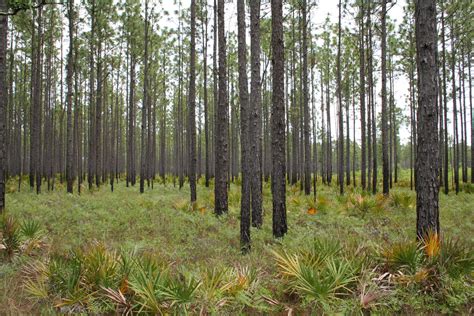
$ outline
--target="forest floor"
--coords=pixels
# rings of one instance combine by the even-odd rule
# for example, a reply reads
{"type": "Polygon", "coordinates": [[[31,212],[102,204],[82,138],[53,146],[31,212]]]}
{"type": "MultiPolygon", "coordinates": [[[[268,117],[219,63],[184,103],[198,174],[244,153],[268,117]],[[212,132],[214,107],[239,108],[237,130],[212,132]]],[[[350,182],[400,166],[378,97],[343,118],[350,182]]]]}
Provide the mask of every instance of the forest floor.
{"type": "MultiPolygon", "coordinates": [[[[474,222],[474,194],[467,193],[440,195],[441,250],[434,248],[434,255],[417,247],[410,253],[414,241],[416,224],[415,193],[409,190],[409,182],[404,180],[395,185],[389,197],[373,196],[348,186],[345,196],[338,195],[336,186],[330,187],[319,183],[316,202],[300,193],[299,187],[288,186],[287,202],[288,216],[288,234],[281,240],[274,240],[271,229],[271,197],[269,184],[264,184],[264,226],[260,229],[251,228],[252,249],[249,255],[242,255],[239,248],[239,216],[240,186],[232,184],[229,191],[229,214],[217,218],[213,213],[213,189],[205,187],[200,179],[198,187],[198,203],[194,208],[188,203],[189,189],[188,184],[180,190],[170,182],[165,185],[156,183],[142,195],[137,188],[126,188],[124,180],[119,182],[112,194],[106,185],[91,192],[85,189],[81,195],[65,193],[65,188],[58,183],[55,191],[35,195],[25,186],[19,193],[11,181],[7,195],[7,215],[15,218],[18,226],[22,223],[37,223],[40,237],[29,252],[19,245],[16,255],[0,257],[0,314],[79,311],[97,313],[131,309],[159,313],[181,313],[186,310],[191,313],[240,314],[310,314],[326,312],[369,311],[380,313],[472,313],[474,306],[473,268],[474,222]],[[69,257],[78,249],[104,246],[104,254],[132,253],[153,258],[178,274],[176,280],[195,275],[196,287],[187,300],[164,303],[154,309],[135,289],[135,302],[128,307],[111,299],[109,303],[103,303],[107,295],[96,299],[103,286],[80,299],[73,300],[53,286],[53,272],[49,269],[48,284],[35,293],[30,281],[46,283],[30,271],[33,265],[49,265],[59,256],[69,257]],[[345,262],[353,264],[352,273],[330,279],[327,291],[318,287],[332,266],[329,262],[335,263],[336,270],[343,270],[345,262]],[[331,249],[324,259],[325,268],[315,268],[314,257],[308,256],[312,249],[331,249]],[[209,276],[219,277],[218,268],[227,273],[215,295],[211,293],[209,276]],[[432,263],[434,256],[456,257],[455,263],[442,269],[436,268],[444,259],[432,263]],[[448,254],[443,253],[445,239],[453,241],[448,254]],[[304,274],[303,263],[312,268],[309,276],[304,274]],[[228,285],[233,275],[238,280],[228,285]]],[[[123,291],[123,277],[120,284],[110,285],[123,291]]],[[[86,283],[83,279],[74,288],[86,283]]]]}

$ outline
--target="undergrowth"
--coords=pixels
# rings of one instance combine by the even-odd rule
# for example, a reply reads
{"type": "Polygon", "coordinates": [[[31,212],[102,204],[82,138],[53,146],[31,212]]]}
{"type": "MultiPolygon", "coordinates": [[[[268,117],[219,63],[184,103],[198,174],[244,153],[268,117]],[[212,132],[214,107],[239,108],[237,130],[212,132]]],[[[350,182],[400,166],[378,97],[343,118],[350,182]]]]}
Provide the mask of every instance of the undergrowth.
{"type": "Polygon", "coordinates": [[[155,184],[143,194],[119,182],[112,194],[106,187],[79,195],[65,195],[58,181],[55,191],[38,195],[28,192],[12,192],[7,195],[8,208],[0,223],[0,303],[11,314],[25,313],[156,314],[276,314],[281,313],[312,314],[358,312],[391,313],[468,313],[474,304],[473,277],[473,237],[465,233],[474,230],[472,220],[474,202],[468,192],[455,195],[440,195],[442,236],[432,235],[423,242],[415,242],[415,194],[404,187],[396,187],[388,197],[368,194],[355,187],[340,198],[335,187],[319,184],[316,198],[299,193],[299,186],[288,186],[287,200],[289,231],[284,240],[274,240],[271,235],[271,199],[270,186],[264,183],[264,224],[261,229],[252,228],[252,252],[243,257],[239,250],[239,219],[240,187],[232,184],[229,193],[229,214],[218,218],[213,215],[213,187],[207,188],[200,181],[197,203],[189,203],[189,189],[174,187],[171,178],[164,184],[155,184]]]}

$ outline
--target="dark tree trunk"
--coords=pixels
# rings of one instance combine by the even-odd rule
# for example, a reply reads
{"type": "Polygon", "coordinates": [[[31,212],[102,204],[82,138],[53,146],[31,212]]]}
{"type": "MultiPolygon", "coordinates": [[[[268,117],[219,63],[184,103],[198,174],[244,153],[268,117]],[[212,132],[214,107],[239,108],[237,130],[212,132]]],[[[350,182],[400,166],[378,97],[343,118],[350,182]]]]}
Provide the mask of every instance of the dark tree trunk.
{"type": "Polygon", "coordinates": [[[338,109],[338,124],[339,128],[338,143],[338,175],[339,193],[344,194],[344,136],[343,123],[344,125],[343,116],[342,96],[341,73],[341,41],[342,27],[341,23],[342,13],[341,14],[342,9],[341,0],[339,0],[339,5],[338,32],[337,65],[337,87],[338,109]]]}
{"type": "Polygon", "coordinates": [[[72,114],[73,92],[73,81],[72,83],[74,72],[74,50],[73,46],[74,42],[74,0],[70,0],[68,4],[69,35],[69,47],[66,78],[67,92],[66,100],[67,104],[67,136],[66,159],[66,168],[67,190],[68,193],[73,193],[73,183],[74,179],[73,166],[73,149],[74,151],[73,136],[74,132],[72,124],[72,114]]]}
{"type": "MultiPolygon", "coordinates": [[[[387,104],[387,78],[386,43],[387,32],[386,29],[386,0],[382,0],[381,25],[382,32],[381,39],[381,80],[382,88],[381,92],[382,118],[382,158],[383,180],[383,194],[388,196],[389,192],[389,179],[390,175],[389,156],[389,140],[387,104]]],[[[376,171],[375,167],[373,171],[376,171]]]]}
{"type": "MultiPolygon", "coordinates": [[[[160,126],[160,158],[159,162],[160,176],[164,184],[166,184],[166,164],[167,160],[166,153],[166,131],[167,127],[166,120],[166,111],[167,107],[166,105],[167,101],[166,96],[166,57],[167,56],[163,55],[163,89],[162,112],[160,126]]],[[[156,105],[153,111],[153,117],[154,143],[156,143],[156,105]]],[[[154,150],[156,147],[154,144],[153,146],[154,150]]],[[[153,158],[156,158],[156,155],[153,155],[153,158]]]]}
{"type": "Polygon", "coordinates": [[[456,99],[456,81],[455,77],[456,53],[456,49],[454,39],[454,15],[453,13],[451,23],[451,41],[452,59],[451,63],[452,77],[452,91],[453,113],[454,134],[453,141],[454,158],[453,156],[454,164],[454,175],[455,189],[457,195],[460,191],[459,180],[459,146],[458,123],[458,113],[456,99]]]}
{"type": "Polygon", "coordinates": [[[459,64],[460,70],[459,68],[460,76],[460,85],[462,88],[460,93],[460,97],[462,96],[462,115],[463,137],[463,168],[462,175],[464,184],[468,181],[467,158],[467,117],[465,85],[465,59],[464,46],[461,49],[461,60],[459,64]]]}
{"type": "Polygon", "coordinates": [[[471,142],[470,146],[471,159],[470,163],[471,173],[471,183],[474,183],[474,125],[473,110],[472,101],[473,97],[472,92],[472,85],[471,64],[471,52],[469,52],[468,55],[468,66],[467,64],[468,70],[469,97],[470,117],[470,132],[471,142]]]}
{"type": "Polygon", "coordinates": [[[191,203],[195,202],[197,197],[196,194],[196,134],[195,111],[196,103],[195,98],[196,82],[196,71],[195,67],[196,59],[196,5],[195,0],[191,0],[191,32],[190,55],[190,67],[188,107],[189,144],[189,177],[191,197],[191,203]]]}
{"type": "Polygon", "coordinates": [[[207,57],[208,35],[208,16],[207,5],[205,8],[202,0],[201,0],[203,24],[202,34],[203,38],[202,50],[203,58],[203,77],[204,81],[203,85],[204,112],[205,146],[205,186],[209,188],[210,176],[210,164],[209,141],[209,115],[208,92],[208,88],[207,84],[208,80],[207,75],[208,71],[207,66],[207,57]]]}
{"type": "Polygon", "coordinates": [[[177,164],[179,183],[180,190],[184,184],[184,155],[183,151],[184,143],[184,134],[183,117],[182,119],[183,111],[183,107],[182,103],[183,97],[183,71],[182,69],[183,61],[182,44],[181,35],[181,18],[179,24],[179,31],[178,38],[179,36],[178,59],[178,94],[177,117],[177,125],[178,127],[176,131],[177,143],[177,164]]]}
{"type": "Polygon", "coordinates": [[[217,10],[218,22],[218,40],[219,62],[218,99],[216,121],[216,133],[215,137],[216,141],[215,156],[216,156],[215,167],[215,211],[216,215],[221,215],[228,211],[228,205],[227,190],[229,163],[228,134],[228,107],[226,75],[227,68],[226,53],[225,25],[224,14],[224,0],[218,0],[217,10]]]}
{"type": "Polygon", "coordinates": [[[303,90],[303,100],[304,122],[304,190],[306,195],[309,195],[311,192],[311,154],[310,131],[309,97],[308,88],[308,60],[307,55],[308,51],[307,36],[307,0],[303,0],[302,7],[302,19],[303,23],[302,28],[302,69],[303,73],[302,77],[303,83],[302,82],[303,90]]]}
{"type": "Polygon", "coordinates": [[[246,31],[245,16],[245,0],[237,0],[237,7],[238,31],[238,60],[239,82],[240,116],[241,130],[240,129],[241,141],[241,168],[242,174],[240,220],[240,244],[242,252],[245,253],[249,251],[251,239],[250,234],[251,215],[250,214],[251,198],[250,175],[250,161],[249,157],[250,155],[249,122],[250,116],[248,88],[247,67],[246,31]]]}
{"type": "Polygon", "coordinates": [[[368,52],[369,50],[368,57],[368,83],[369,103],[371,119],[371,141],[372,149],[371,147],[372,157],[372,192],[374,195],[377,191],[377,177],[378,173],[377,166],[377,149],[376,126],[376,114],[374,92],[373,64],[373,45],[372,38],[371,7],[369,2],[368,13],[368,52]]]}
{"type": "Polygon", "coordinates": [[[285,132],[284,79],[284,46],[283,23],[283,15],[282,0],[271,0],[272,22],[272,38],[271,42],[272,48],[273,82],[272,105],[273,103],[272,120],[272,185],[273,207],[273,236],[278,238],[284,236],[287,231],[286,208],[286,175],[285,152],[285,132]]]}
{"type": "Polygon", "coordinates": [[[346,123],[346,150],[345,154],[346,176],[346,185],[349,186],[351,181],[351,170],[350,165],[351,167],[350,158],[350,119],[349,110],[350,106],[349,105],[350,89],[349,72],[346,77],[346,95],[345,99],[346,107],[345,105],[346,123]]]}
{"type": "Polygon", "coordinates": [[[260,228],[263,222],[262,211],[262,188],[261,177],[262,179],[260,147],[261,137],[261,89],[260,66],[260,4],[261,0],[250,1],[250,9],[251,63],[251,87],[250,96],[249,119],[249,139],[250,143],[249,160],[250,161],[249,170],[251,186],[252,220],[252,226],[260,228]]]}
{"type": "MultiPolygon", "coordinates": [[[[355,188],[357,184],[356,181],[356,129],[355,127],[356,117],[355,102],[356,92],[354,84],[355,72],[354,75],[352,79],[352,100],[353,120],[353,140],[352,167],[353,181],[353,185],[355,188]]],[[[362,134],[361,138],[365,138],[365,135],[362,134]]]]}
{"type": "MultiPolygon", "coordinates": [[[[332,138],[331,115],[330,106],[330,78],[331,74],[330,69],[330,64],[331,63],[327,62],[326,69],[326,84],[325,88],[326,98],[326,110],[327,122],[326,120],[327,126],[326,130],[327,132],[327,144],[326,151],[327,155],[326,160],[327,184],[331,185],[332,179],[332,161],[333,157],[332,138]]],[[[329,53],[330,50],[330,42],[329,37],[326,41],[326,48],[329,53]]],[[[327,57],[330,58],[330,56],[327,57]]]]}
{"type": "Polygon", "coordinates": [[[97,49],[97,86],[96,93],[95,116],[95,177],[95,181],[96,187],[99,187],[101,183],[102,163],[103,159],[102,155],[103,151],[102,145],[102,118],[103,100],[104,84],[103,77],[102,52],[102,43],[100,39],[101,34],[99,32],[98,37],[99,37],[97,49]]]}
{"type": "Polygon", "coordinates": [[[94,112],[95,106],[94,82],[95,78],[94,73],[94,54],[95,50],[94,46],[95,36],[95,0],[92,1],[91,18],[90,47],[89,66],[90,77],[89,82],[89,136],[88,140],[89,144],[88,153],[88,182],[89,190],[91,190],[93,185],[93,177],[95,170],[95,130],[94,126],[95,118],[94,112]]]}
{"type": "MultiPolygon", "coordinates": [[[[448,114],[447,105],[447,87],[446,50],[445,22],[444,9],[444,0],[441,4],[441,30],[442,52],[442,73],[443,78],[442,85],[443,102],[444,130],[444,137],[443,141],[444,145],[443,177],[444,191],[445,194],[448,194],[449,190],[449,148],[448,139],[447,112],[448,114]]],[[[473,147],[470,148],[474,151],[473,147]]],[[[473,139],[471,137],[471,142],[473,139]]]]}
{"type": "Polygon", "coordinates": [[[291,25],[291,40],[292,44],[291,53],[291,77],[290,81],[292,81],[291,104],[291,111],[289,115],[291,119],[292,133],[292,146],[291,148],[292,154],[291,175],[290,180],[291,185],[296,185],[300,176],[299,167],[299,159],[300,137],[299,110],[297,102],[297,84],[296,69],[297,65],[296,46],[297,41],[295,33],[296,28],[295,22],[296,20],[294,10],[292,14],[291,25]]]}
{"type": "Polygon", "coordinates": [[[42,8],[40,7],[37,14],[37,20],[38,36],[35,44],[36,46],[35,54],[34,81],[32,100],[33,100],[32,119],[31,141],[32,147],[32,159],[33,171],[36,184],[36,191],[39,195],[41,191],[42,174],[41,169],[42,165],[41,160],[41,147],[42,149],[41,136],[42,130],[41,126],[42,104],[41,96],[42,66],[41,59],[43,35],[42,18],[42,8]]]}
{"type": "Polygon", "coordinates": [[[217,141],[216,140],[217,125],[216,124],[217,119],[218,99],[218,60],[218,27],[217,0],[214,0],[213,8],[214,13],[213,40],[213,109],[214,113],[213,120],[213,124],[210,126],[213,132],[214,140],[211,144],[211,152],[210,156],[212,160],[211,167],[211,177],[215,175],[215,167],[216,159],[215,154],[217,141]]]}
{"type": "Polygon", "coordinates": [[[129,86],[130,91],[129,94],[129,119],[128,126],[129,134],[128,147],[129,155],[128,168],[128,172],[130,175],[130,181],[132,186],[134,186],[136,182],[136,157],[135,153],[136,149],[135,124],[136,111],[135,98],[135,73],[136,61],[135,57],[132,52],[130,66],[130,81],[129,86]]]}
{"type": "Polygon", "coordinates": [[[147,119],[148,85],[149,80],[148,75],[148,0],[145,0],[145,18],[144,41],[144,67],[143,92],[142,109],[141,136],[140,159],[140,193],[144,193],[144,182],[146,177],[147,157],[146,159],[147,147],[147,140],[144,138],[147,134],[147,119]]]}
{"type": "Polygon", "coordinates": [[[418,102],[418,140],[416,165],[417,173],[416,183],[417,197],[417,234],[419,238],[423,238],[431,231],[439,234],[439,201],[438,164],[439,154],[437,117],[438,119],[437,93],[436,51],[437,47],[436,30],[436,2],[432,0],[417,0],[415,17],[418,79],[419,98],[418,102]]]}
{"type": "MultiPolygon", "coordinates": [[[[80,92],[77,59],[79,46],[76,41],[74,44],[73,68],[73,72],[77,74],[74,77],[74,117],[73,128],[74,132],[73,137],[73,169],[74,177],[78,177],[78,193],[80,194],[81,190],[82,176],[82,153],[81,149],[82,145],[82,141],[80,129],[80,123],[81,119],[80,117],[82,110],[80,103],[79,94],[80,92]]],[[[77,23],[74,30],[77,35],[77,23]]]]}
{"type": "MultiPolygon", "coordinates": [[[[6,140],[6,114],[7,100],[7,87],[6,76],[7,60],[6,56],[7,46],[8,20],[8,16],[2,15],[0,17],[0,95],[0,214],[4,212],[5,206],[6,180],[6,140]]],[[[5,12],[7,9],[7,0],[0,0],[0,11],[5,12]]]]}
{"type": "Polygon", "coordinates": [[[414,71],[414,67],[415,66],[411,65],[410,73],[409,86],[409,90],[410,98],[409,96],[410,104],[410,128],[411,132],[410,143],[410,189],[413,190],[414,182],[414,161],[416,157],[416,132],[415,117],[416,115],[415,102],[414,71]]]}
{"type": "Polygon", "coordinates": [[[360,80],[359,84],[360,104],[361,131],[361,181],[362,189],[365,190],[367,186],[366,169],[366,119],[365,96],[365,62],[364,27],[364,0],[361,0],[359,11],[359,20],[360,18],[359,27],[359,72],[360,80]]]}
{"type": "Polygon", "coordinates": [[[327,178],[326,171],[327,173],[327,166],[326,161],[327,157],[326,134],[326,129],[324,107],[324,80],[323,71],[321,67],[320,72],[320,84],[321,105],[320,103],[321,109],[321,171],[322,181],[325,185],[326,184],[327,178]]]}

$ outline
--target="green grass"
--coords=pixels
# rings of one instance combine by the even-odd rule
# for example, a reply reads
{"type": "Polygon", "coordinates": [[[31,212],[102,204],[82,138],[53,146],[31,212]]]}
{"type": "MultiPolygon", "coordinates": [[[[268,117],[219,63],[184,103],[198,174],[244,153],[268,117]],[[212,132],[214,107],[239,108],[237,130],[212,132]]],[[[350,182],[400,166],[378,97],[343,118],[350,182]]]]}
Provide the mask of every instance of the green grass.
{"type": "MultiPolygon", "coordinates": [[[[57,183],[55,191],[37,195],[24,186],[21,192],[14,191],[15,183],[9,185],[10,191],[7,195],[7,214],[17,219],[18,223],[39,222],[44,243],[39,250],[33,253],[17,255],[11,259],[3,258],[0,264],[0,305],[8,313],[54,312],[54,301],[32,299],[24,289],[24,267],[33,260],[45,261],[49,257],[88,248],[96,242],[104,244],[107,249],[123,253],[133,253],[152,257],[169,266],[172,272],[178,275],[184,271],[204,282],[203,273],[209,277],[210,269],[234,268],[234,275],[243,268],[255,271],[252,295],[235,294],[219,310],[228,313],[275,313],[291,309],[295,312],[316,311],[341,312],[368,309],[378,312],[424,313],[453,311],[466,312],[474,305],[473,290],[473,271],[459,277],[439,276],[442,285],[437,296],[415,284],[385,284],[385,278],[374,281],[385,273],[397,273],[385,266],[384,251],[403,242],[415,240],[416,213],[415,208],[415,194],[402,184],[394,187],[392,198],[367,195],[359,189],[348,188],[346,196],[338,196],[336,187],[329,187],[318,183],[318,198],[316,202],[300,193],[298,188],[288,187],[287,201],[289,233],[281,240],[273,239],[271,231],[271,197],[269,184],[264,184],[264,226],[259,230],[252,228],[252,252],[241,256],[239,242],[239,213],[240,187],[231,183],[229,194],[229,214],[216,219],[213,213],[213,189],[198,185],[198,204],[193,207],[188,203],[189,189],[187,185],[181,190],[171,184],[155,184],[154,189],[146,189],[145,194],[140,194],[137,187],[126,188],[123,181],[115,185],[115,191],[111,193],[108,185],[93,191],[83,190],[82,194],[66,194],[64,187],[57,183]],[[305,285],[309,290],[291,290],[296,281],[281,277],[274,252],[299,255],[317,240],[332,240],[342,245],[341,254],[317,269],[305,263],[304,274],[311,283],[305,285]],[[350,272],[350,281],[342,293],[326,293],[323,297],[334,298],[323,301],[317,291],[319,278],[331,280],[335,278],[327,273],[342,265],[350,272]],[[307,210],[314,207],[317,213],[311,215],[307,210]],[[255,298],[250,303],[248,296],[255,298]]],[[[461,238],[470,250],[474,243],[474,195],[467,193],[451,194],[447,196],[440,193],[442,237],[461,238]]],[[[204,287],[197,289],[196,297],[207,302],[204,287]]],[[[184,309],[195,311],[200,309],[188,302],[184,309]]],[[[100,304],[97,311],[109,305],[100,304]]]]}

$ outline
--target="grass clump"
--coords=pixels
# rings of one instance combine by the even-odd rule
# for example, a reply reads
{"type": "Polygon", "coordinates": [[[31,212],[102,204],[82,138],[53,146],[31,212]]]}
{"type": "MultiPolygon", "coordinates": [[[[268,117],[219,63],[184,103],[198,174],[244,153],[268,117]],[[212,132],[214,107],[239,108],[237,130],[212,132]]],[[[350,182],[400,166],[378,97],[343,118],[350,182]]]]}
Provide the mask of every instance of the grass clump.
{"type": "Polygon", "coordinates": [[[439,296],[446,292],[449,288],[449,284],[462,279],[471,284],[474,271],[474,264],[473,249],[463,242],[456,240],[449,239],[441,240],[438,234],[434,233],[428,233],[424,239],[418,242],[410,241],[396,243],[385,250],[383,255],[386,269],[393,277],[393,281],[398,284],[404,286],[413,286],[419,291],[426,293],[435,293],[439,296]]]}
{"type": "Polygon", "coordinates": [[[279,273],[287,282],[287,290],[298,295],[305,303],[313,304],[326,309],[332,304],[337,303],[340,298],[347,295],[353,291],[353,287],[357,279],[357,271],[349,260],[342,255],[342,249],[337,242],[316,240],[311,246],[293,253],[272,251],[278,267],[279,273]]]}
{"type": "Polygon", "coordinates": [[[12,216],[4,214],[0,219],[0,257],[10,260],[16,255],[20,254],[29,255],[33,255],[35,251],[44,247],[45,245],[43,231],[42,231],[38,222],[34,220],[24,220],[20,225],[17,220],[17,219],[12,216]]]}
{"type": "Polygon", "coordinates": [[[379,194],[372,196],[360,194],[356,193],[357,194],[351,194],[347,196],[346,201],[346,209],[350,214],[364,218],[366,216],[371,213],[382,213],[385,209],[385,205],[386,201],[383,195],[379,194]]]}
{"type": "Polygon", "coordinates": [[[390,196],[389,203],[392,208],[397,209],[404,211],[414,208],[415,204],[415,202],[414,195],[409,193],[396,191],[391,191],[390,196]]]}

